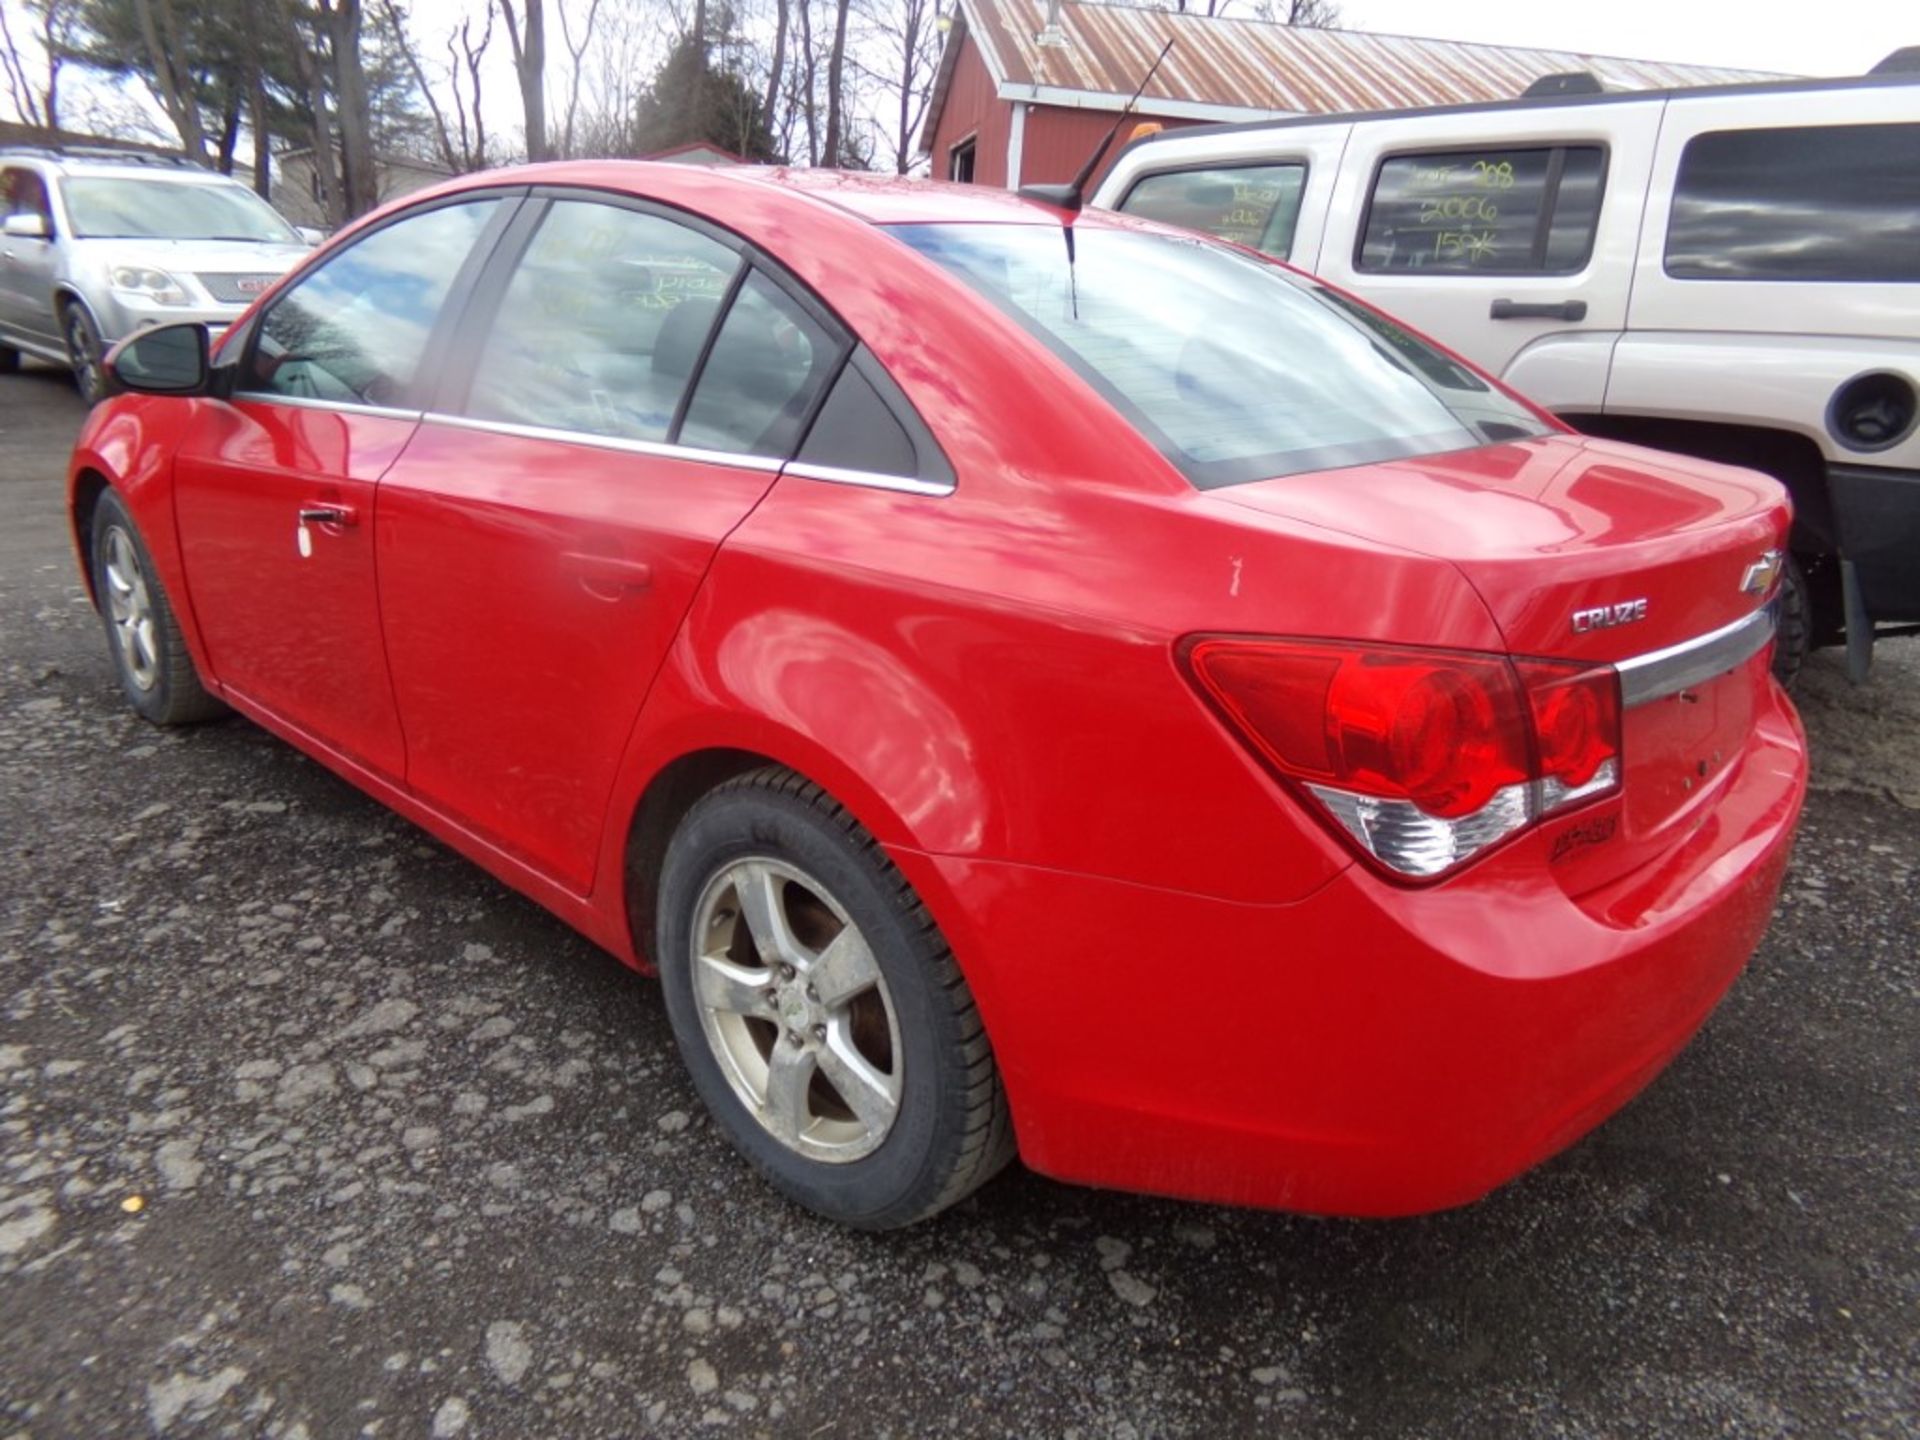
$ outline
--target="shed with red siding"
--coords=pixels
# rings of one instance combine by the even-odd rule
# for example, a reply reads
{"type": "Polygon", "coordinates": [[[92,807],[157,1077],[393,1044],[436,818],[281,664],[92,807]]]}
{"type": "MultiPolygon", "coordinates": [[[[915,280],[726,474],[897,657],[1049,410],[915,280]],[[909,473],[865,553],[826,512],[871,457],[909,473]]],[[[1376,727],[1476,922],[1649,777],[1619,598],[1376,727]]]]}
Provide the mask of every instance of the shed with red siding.
{"type": "Polygon", "coordinates": [[[1120,139],[1145,122],[1163,127],[1513,99],[1543,75],[1588,71],[1608,90],[1662,89],[1776,78],[1749,71],[1283,25],[1087,0],[957,0],[920,145],[935,177],[1006,187],[1069,180],[1101,141],[1167,41],[1175,46],[1147,87],[1120,139]]]}

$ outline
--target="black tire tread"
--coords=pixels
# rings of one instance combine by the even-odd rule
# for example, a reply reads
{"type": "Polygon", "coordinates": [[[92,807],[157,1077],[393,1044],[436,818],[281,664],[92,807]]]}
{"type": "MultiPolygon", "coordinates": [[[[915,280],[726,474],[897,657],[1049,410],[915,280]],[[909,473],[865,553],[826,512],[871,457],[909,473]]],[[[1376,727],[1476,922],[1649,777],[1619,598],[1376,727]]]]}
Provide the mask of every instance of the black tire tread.
{"type": "Polygon", "coordinates": [[[828,792],[789,768],[774,765],[743,773],[710,790],[701,802],[736,792],[757,792],[785,797],[804,805],[835,829],[849,848],[881,877],[898,912],[906,919],[922,951],[937,993],[943,996],[958,1026],[967,1074],[960,1101],[965,1115],[961,1151],[939,1190],[908,1216],[889,1216],[888,1228],[916,1223],[956,1204],[998,1174],[1016,1155],[1016,1142],[1004,1089],[980,1012],[950,947],[922,901],[876,839],[828,792]]]}
{"type": "Polygon", "coordinates": [[[1780,606],[1772,672],[1784,687],[1792,688],[1813,642],[1814,620],[1810,593],[1803,569],[1796,558],[1788,555],[1779,593],[1780,606]]]}

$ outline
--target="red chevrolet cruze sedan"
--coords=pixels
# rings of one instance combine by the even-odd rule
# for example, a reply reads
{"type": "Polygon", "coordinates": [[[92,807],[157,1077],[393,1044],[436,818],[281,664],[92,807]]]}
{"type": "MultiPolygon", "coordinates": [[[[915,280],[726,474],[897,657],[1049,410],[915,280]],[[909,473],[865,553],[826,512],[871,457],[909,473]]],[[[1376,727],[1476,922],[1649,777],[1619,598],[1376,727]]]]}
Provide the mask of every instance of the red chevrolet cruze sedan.
{"type": "Polygon", "coordinates": [[[1805,786],[1804,736],[1767,666],[1787,502],[1761,475],[1577,436],[1454,357],[1313,278],[1203,237],[958,186],[596,162],[472,176],[380,212],[320,251],[220,339],[172,326],[127,342],[112,362],[123,394],[92,415],[70,467],[74,532],[128,701],[161,725],[239,710],[443,839],[637,968],[655,970],[693,1083],[732,1142],[787,1196],[850,1225],[902,1225],[954,1203],[1011,1158],[1072,1182],[1356,1216],[1408,1213],[1467,1202],[1573,1140],[1636,1093],[1688,1040],[1767,926],[1805,786]]]}

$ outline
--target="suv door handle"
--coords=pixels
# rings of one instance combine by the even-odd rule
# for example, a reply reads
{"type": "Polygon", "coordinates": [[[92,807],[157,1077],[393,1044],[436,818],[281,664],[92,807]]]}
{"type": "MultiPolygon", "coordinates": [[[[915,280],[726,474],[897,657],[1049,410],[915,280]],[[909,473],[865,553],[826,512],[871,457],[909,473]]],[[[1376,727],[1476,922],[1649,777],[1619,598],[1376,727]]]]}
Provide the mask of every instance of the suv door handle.
{"type": "Polygon", "coordinates": [[[601,598],[615,598],[622,592],[644,590],[651,586],[651,566],[646,562],[617,556],[579,552],[565,552],[561,557],[564,569],[578,580],[582,587],[601,598]]]}
{"type": "Polygon", "coordinates": [[[349,506],[326,502],[317,502],[301,507],[298,512],[298,519],[303,524],[320,524],[347,527],[357,523],[357,513],[349,506]]]}
{"type": "Polygon", "coordinates": [[[1504,298],[1493,299],[1490,309],[1490,318],[1494,320],[1519,319],[1555,319],[1573,322],[1585,320],[1588,309],[1587,301],[1575,299],[1557,302],[1518,302],[1504,298]]]}

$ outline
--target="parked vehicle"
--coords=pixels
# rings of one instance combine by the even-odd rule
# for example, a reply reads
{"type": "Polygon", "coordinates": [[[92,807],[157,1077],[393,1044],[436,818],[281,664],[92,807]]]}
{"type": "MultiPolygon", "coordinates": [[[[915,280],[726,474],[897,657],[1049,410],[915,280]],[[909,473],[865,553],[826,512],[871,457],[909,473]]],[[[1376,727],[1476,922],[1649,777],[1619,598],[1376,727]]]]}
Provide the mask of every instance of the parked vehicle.
{"type": "Polygon", "coordinates": [[[1002,194],[861,177],[582,162],[466,178],[339,236],[210,350],[197,325],[142,334],[108,360],[126,394],[94,411],[70,467],[73,531],[129,703],[162,725],[238,710],[433,832],[636,967],[656,970],[692,1082],[730,1140],[789,1197],[851,1225],[904,1225],[965,1196],[1013,1154],[1061,1179],[1240,1203],[1381,1216],[1464,1203],[1566,1144],[1630,1097],[1684,1043],[1740,969],[1768,922],[1806,783],[1802,732],[1768,665],[1787,497],[1764,475],[1581,436],[1344,295],[1228,245],[1122,217],[1076,216],[1002,194]]]}
{"type": "Polygon", "coordinates": [[[100,360],[112,343],[151,327],[184,321],[203,322],[216,331],[236,318],[311,247],[299,232],[247,188],[188,161],[135,151],[62,151],[0,148],[0,373],[16,368],[22,353],[71,366],[82,397],[92,404],[105,392],[100,360]]]}
{"type": "Polygon", "coordinates": [[[1409,321],[1586,432],[1766,470],[1789,487],[1796,510],[1779,665],[1790,678],[1808,647],[1845,641],[1854,678],[1865,679],[1875,636],[1920,629],[1920,133],[1920,52],[1902,51],[1869,78],[1601,95],[1589,76],[1557,77],[1547,93],[1508,103],[1183,129],[1155,135],[1125,149],[1099,190],[1098,204],[1198,228],[1289,260],[1409,321]]]}

